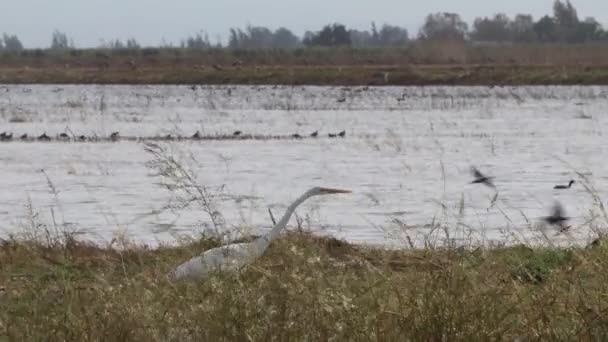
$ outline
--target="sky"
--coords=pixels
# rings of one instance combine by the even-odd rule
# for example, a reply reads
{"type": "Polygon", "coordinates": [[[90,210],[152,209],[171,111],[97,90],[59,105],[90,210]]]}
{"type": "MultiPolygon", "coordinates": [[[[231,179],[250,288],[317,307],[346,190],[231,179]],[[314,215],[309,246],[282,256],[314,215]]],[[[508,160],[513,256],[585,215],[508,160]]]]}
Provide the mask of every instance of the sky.
{"type": "MultiPolygon", "coordinates": [[[[249,24],[274,29],[284,26],[301,36],[306,30],[317,31],[325,24],[338,22],[355,29],[369,29],[372,20],[379,26],[384,23],[406,27],[412,36],[416,35],[427,14],[437,12],[457,12],[470,26],[476,17],[487,16],[502,12],[512,17],[518,13],[530,13],[536,18],[551,13],[553,0],[512,0],[506,1],[466,0],[292,0],[80,0],[1,0],[0,21],[0,32],[16,34],[27,49],[50,46],[52,32],[56,29],[66,33],[74,42],[77,47],[98,47],[103,40],[135,38],[142,46],[154,46],[164,42],[178,44],[181,40],[202,30],[207,32],[211,41],[215,43],[219,37],[225,42],[230,27],[244,27],[249,24]]],[[[608,0],[572,0],[572,4],[576,7],[580,18],[593,16],[606,27],[608,23],[608,0]]]]}

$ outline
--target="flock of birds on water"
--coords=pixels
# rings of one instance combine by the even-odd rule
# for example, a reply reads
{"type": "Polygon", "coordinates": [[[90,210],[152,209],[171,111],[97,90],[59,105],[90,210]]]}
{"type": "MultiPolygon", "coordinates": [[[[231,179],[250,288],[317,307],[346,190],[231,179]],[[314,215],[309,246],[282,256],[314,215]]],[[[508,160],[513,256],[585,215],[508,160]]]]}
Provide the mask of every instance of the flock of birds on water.
{"type": "MultiPolygon", "coordinates": [[[[551,225],[559,226],[559,232],[562,233],[567,232],[571,227],[566,224],[570,217],[565,216],[565,212],[561,203],[557,202],[553,206],[550,216],[543,217],[543,221],[551,225]]],[[[475,167],[471,167],[471,172],[475,178],[470,184],[483,184],[495,190],[497,189],[493,182],[494,177],[485,175],[475,167]]],[[[570,189],[575,182],[574,180],[570,180],[568,185],[555,185],[552,189],[559,190],[563,190],[570,189]]],[[[497,191],[493,201],[495,201],[498,195],[497,191]]]]}
{"type": "MultiPolygon", "coordinates": [[[[69,134],[64,132],[54,136],[49,136],[46,132],[37,136],[30,136],[26,133],[14,137],[12,132],[4,132],[0,133],[0,142],[25,141],[31,141],[48,142],[52,141],[65,142],[95,142],[106,141],[115,142],[123,140],[130,141],[140,141],[144,140],[159,141],[170,141],[177,140],[177,141],[190,140],[249,140],[247,139],[258,140],[300,139],[309,138],[317,138],[321,137],[318,130],[311,133],[306,136],[296,133],[289,135],[262,135],[244,134],[242,131],[238,130],[230,134],[202,135],[199,130],[190,136],[174,135],[168,134],[164,136],[148,137],[123,136],[118,132],[113,132],[108,136],[103,137],[95,135],[91,136],[69,134]]],[[[328,138],[346,138],[346,130],[335,133],[327,133],[328,138]]]]}

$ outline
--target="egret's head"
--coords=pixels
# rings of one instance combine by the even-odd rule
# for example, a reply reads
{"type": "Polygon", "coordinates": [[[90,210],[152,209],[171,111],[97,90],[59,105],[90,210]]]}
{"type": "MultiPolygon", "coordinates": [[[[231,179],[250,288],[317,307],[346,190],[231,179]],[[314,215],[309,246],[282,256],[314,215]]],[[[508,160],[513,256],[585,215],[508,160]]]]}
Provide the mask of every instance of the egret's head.
{"type": "Polygon", "coordinates": [[[311,188],[312,195],[322,195],[337,194],[346,193],[350,193],[353,191],[349,190],[340,189],[321,187],[316,187],[312,189],[311,188]]]}

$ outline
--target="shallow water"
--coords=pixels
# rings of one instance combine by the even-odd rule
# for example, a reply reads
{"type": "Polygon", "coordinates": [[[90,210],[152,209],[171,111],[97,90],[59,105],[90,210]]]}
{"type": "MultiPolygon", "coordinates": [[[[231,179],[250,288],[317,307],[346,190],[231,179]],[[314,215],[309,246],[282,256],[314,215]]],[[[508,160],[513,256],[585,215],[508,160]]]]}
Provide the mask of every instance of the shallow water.
{"type": "MultiPolygon", "coordinates": [[[[423,243],[424,237],[476,241],[536,241],[544,235],[535,230],[541,217],[546,215],[555,200],[562,202],[574,225],[571,235],[555,236],[555,229],[545,232],[553,241],[585,241],[593,237],[589,230],[590,211],[598,207],[575,171],[583,172],[602,199],[608,191],[608,170],[604,131],[608,128],[607,87],[303,87],[244,86],[128,86],[0,85],[0,130],[35,136],[45,132],[52,136],[61,133],[106,136],[117,130],[121,135],[152,137],[169,134],[188,136],[198,130],[204,134],[230,134],[237,129],[248,134],[277,135],[308,134],[319,129],[319,139],[190,141],[163,143],[216,196],[214,203],[227,222],[223,230],[259,232],[271,226],[266,208],[271,207],[277,217],[289,202],[311,186],[321,185],[353,189],[354,194],[314,198],[297,211],[312,229],[355,242],[406,245],[408,235],[414,244],[423,243]],[[498,198],[492,206],[493,191],[483,186],[469,184],[471,164],[496,177],[498,198]],[[574,178],[578,182],[568,191],[555,191],[552,187],[574,178]],[[346,130],[346,138],[329,139],[326,134],[346,130]]],[[[153,159],[140,142],[67,143],[21,142],[0,143],[0,229],[6,233],[30,224],[29,201],[40,222],[83,232],[93,239],[108,240],[120,233],[142,242],[172,241],[176,235],[197,233],[209,227],[210,219],[198,204],[184,210],[163,210],[175,197],[159,185],[160,179],[146,163],[153,159]]],[[[602,219],[595,219],[592,225],[601,225],[602,219]]]]}

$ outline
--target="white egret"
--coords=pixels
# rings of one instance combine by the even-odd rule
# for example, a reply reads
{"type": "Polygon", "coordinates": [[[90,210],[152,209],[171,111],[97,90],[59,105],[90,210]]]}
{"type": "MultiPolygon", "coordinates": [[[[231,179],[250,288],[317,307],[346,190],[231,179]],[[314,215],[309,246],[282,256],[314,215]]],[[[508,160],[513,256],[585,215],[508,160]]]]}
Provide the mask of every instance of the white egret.
{"type": "Polygon", "coordinates": [[[181,279],[204,279],[211,271],[238,271],[243,267],[253,262],[263,254],[269,245],[271,241],[275,239],[286,225],[297,207],[309,198],[314,196],[344,193],[350,193],[350,190],[346,190],[318,187],[314,187],[306,192],[292,203],[287,209],[284,215],[268,234],[260,237],[249,243],[239,243],[231,244],[211,249],[183,263],[170,272],[169,277],[176,280],[181,279]]]}

